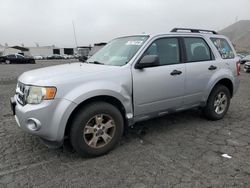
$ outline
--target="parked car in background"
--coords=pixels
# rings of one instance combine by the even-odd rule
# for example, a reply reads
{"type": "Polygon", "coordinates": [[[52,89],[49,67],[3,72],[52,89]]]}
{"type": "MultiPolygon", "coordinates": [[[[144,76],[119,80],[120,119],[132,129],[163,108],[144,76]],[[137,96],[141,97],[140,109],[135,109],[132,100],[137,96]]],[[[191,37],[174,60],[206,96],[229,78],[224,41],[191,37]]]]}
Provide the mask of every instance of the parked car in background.
{"type": "Polygon", "coordinates": [[[244,65],[244,71],[246,72],[250,72],[250,62],[246,62],[244,65]]]}
{"type": "Polygon", "coordinates": [[[64,57],[58,54],[55,54],[48,56],[47,59],[64,59],[64,57]]]}
{"type": "Polygon", "coordinates": [[[246,55],[239,53],[236,55],[241,59],[243,59],[246,55]]]}
{"type": "Polygon", "coordinates": [[[73,55],[63,55],[64,59],[74,59],[76,57],[73,55]]]}
{"type": "Polygon", "coordinates": [[[0,62],[8,64],[25,64],[29,63],[31,64],[35,64],[35,59],[33,57],[21,55],[22,54],[11,54],[9,55],[8,55],[0,57],[0,62]]]}
{"type": "Polygon", "coordinates": [[[245,57],[241,59],[241,64],[245,64],[246,62],[250,62],[250,55],[249,55],[245,56],[245,57]]]}
{"type": "Polygon", "coordinates": [[[79,56],[78,60],[81,62],[85,62],[88,58],[85,56],[79,56]]]}
{"type": "Polygon", "coordinates": [[[35,56],[34,57],[35,60],[40,60],[44,59],[43,56],[39,55],[35,56]]]}

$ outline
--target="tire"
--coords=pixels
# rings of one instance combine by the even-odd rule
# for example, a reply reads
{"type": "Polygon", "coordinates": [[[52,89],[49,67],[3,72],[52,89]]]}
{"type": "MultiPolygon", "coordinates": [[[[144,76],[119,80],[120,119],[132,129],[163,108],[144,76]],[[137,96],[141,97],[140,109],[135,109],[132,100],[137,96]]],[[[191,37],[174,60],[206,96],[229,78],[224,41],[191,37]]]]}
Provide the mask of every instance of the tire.
{"type": "Polygon", "coordinates": [[[79,110],[76,114],[70,129],[70,141],[75,151],[83,157],[90,156],[94,157],[106,154],[114,148],[119,142],[122,136],[124,127],[124,123],[122,115],[118,109],[112,105],[108,103],[102,102],[94,102],[79,110]]]}
{"type": "Polygon", "coordinates": [[[203,110],[204,114],[208,120],[219,120],[223,118],[227,112],[230,105],[231,95],[229,90],[226,86],[222,85],[216,85],[210,94],[210,95],[208,99],[206,107],[203,110]]]}
{"type": "Polygon", "coordinates": [[[5,62],[6,64],[10,64],[10,60],[6,60],[5,62]]]}

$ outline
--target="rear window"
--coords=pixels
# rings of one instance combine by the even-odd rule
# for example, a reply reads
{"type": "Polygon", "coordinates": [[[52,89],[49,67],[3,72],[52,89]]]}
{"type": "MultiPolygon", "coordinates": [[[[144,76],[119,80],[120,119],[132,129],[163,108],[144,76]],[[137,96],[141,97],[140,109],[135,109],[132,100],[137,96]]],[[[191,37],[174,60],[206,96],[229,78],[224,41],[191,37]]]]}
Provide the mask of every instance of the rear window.
{"type": "Polygon", "coordinates": [[[233,51],[231,47],[227,41],[226,39],[218,38],[211,38],[211,40],[217,49],[223,59],[233,59],[235,56],[233,51]]]}

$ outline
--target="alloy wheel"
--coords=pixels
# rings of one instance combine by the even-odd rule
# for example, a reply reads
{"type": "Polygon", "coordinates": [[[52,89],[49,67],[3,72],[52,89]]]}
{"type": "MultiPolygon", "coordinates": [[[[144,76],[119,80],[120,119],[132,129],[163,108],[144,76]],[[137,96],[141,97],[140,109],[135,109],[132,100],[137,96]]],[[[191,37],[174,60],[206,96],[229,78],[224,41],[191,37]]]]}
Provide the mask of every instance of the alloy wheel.
{"type": "Polygon", "coordinates": [[[111,141],[114,136],[116,127],[115,123],[112,117],[106,114],[98,114],[94,116],[89,120],[84,128],[83,134],[85,143],[89,146],[93,148],[100,148],[105,146],[111,141]]]}
{"type": "Polygon", "coordinates": [[[226,94],[224,92],[220,92],[216,95],[214,103],[214,109],[217,114],[221,114],[226,110],[228,101],[226,94]]]}

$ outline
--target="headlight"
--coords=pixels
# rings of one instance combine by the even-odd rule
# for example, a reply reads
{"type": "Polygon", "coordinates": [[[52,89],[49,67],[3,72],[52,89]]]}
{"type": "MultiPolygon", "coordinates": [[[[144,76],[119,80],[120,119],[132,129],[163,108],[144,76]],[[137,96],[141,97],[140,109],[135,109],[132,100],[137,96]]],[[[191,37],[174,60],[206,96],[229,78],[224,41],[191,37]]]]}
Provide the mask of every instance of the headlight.
{"type": "Polygon", "coordinates": [[[56,94],[56,88],[54,87],[45,87],[33,86],[29,86],[26,99],[26,103],[31,104],[39,104],[44,100],[49,100],[54,99],[54,98],[56,94]]]}

